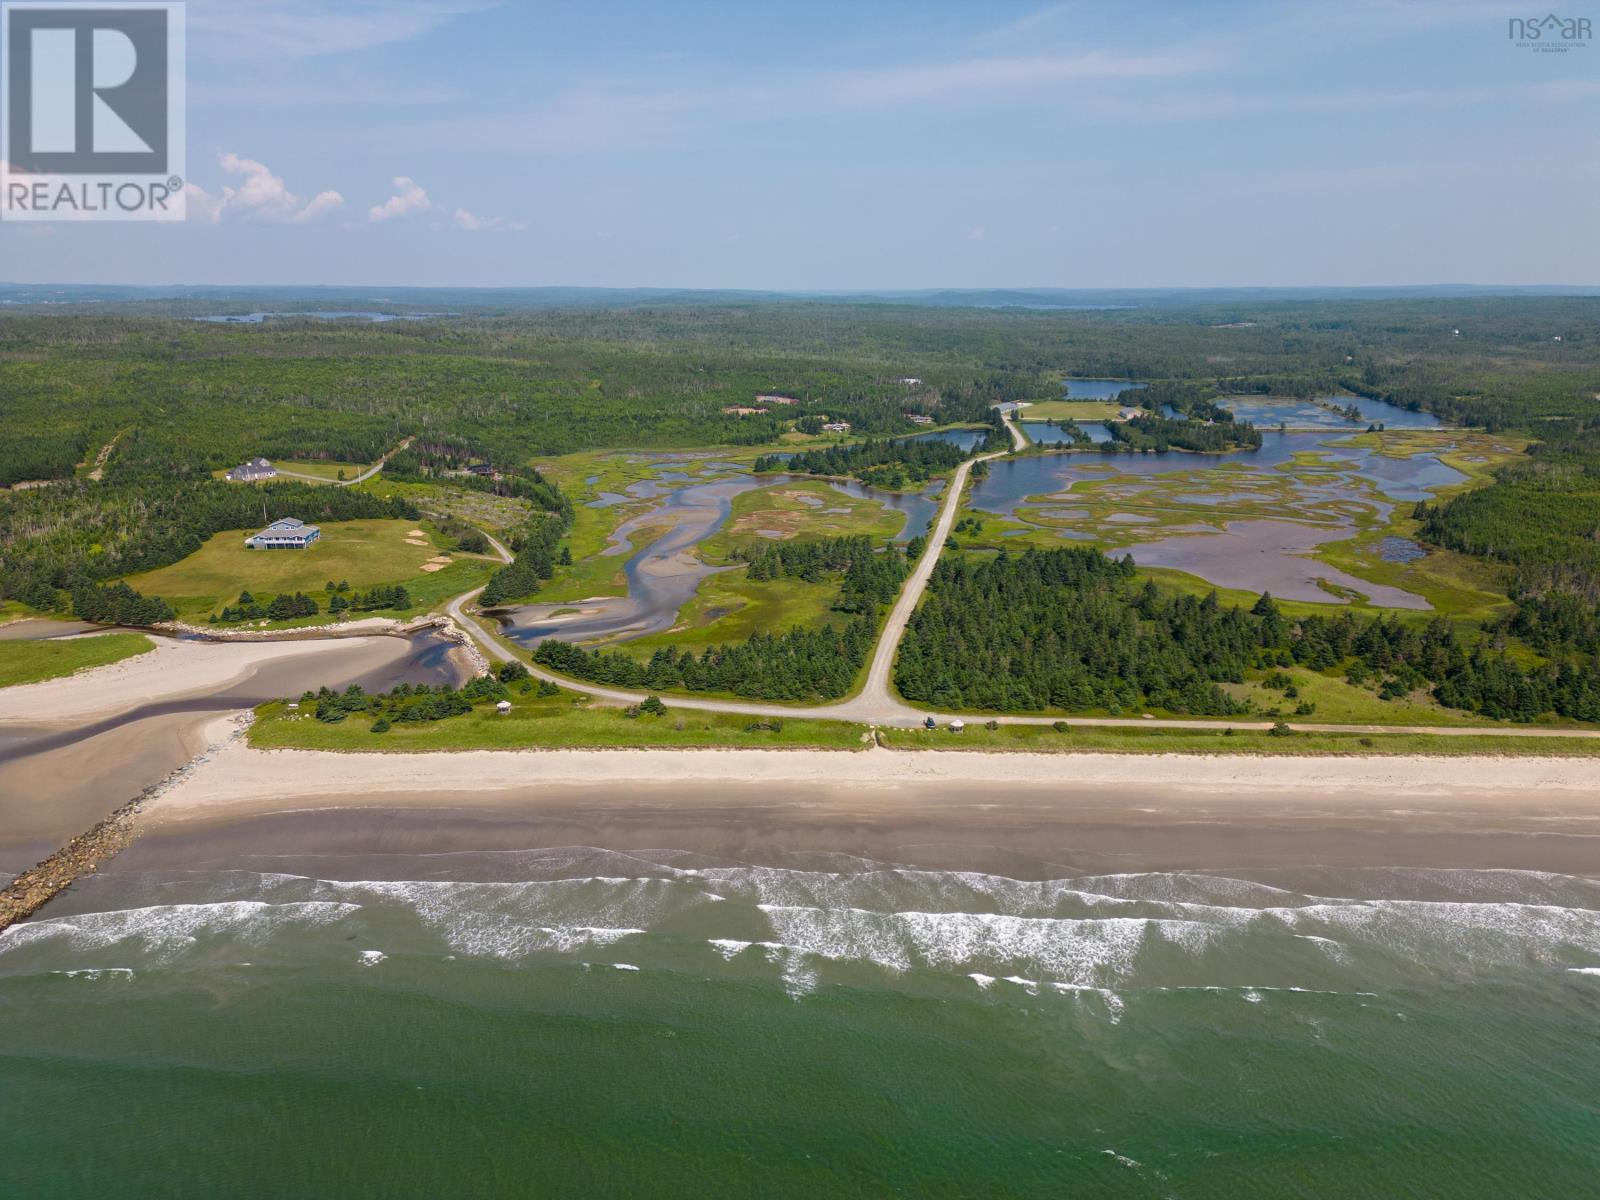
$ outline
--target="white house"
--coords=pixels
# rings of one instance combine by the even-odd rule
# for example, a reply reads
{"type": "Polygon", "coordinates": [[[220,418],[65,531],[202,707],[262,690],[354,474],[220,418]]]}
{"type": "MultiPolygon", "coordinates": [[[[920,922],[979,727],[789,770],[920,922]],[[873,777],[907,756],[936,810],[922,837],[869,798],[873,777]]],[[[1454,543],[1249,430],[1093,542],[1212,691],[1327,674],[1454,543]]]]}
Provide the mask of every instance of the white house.
{"type": "Polygon", "coordinates": [[[313,525],[308,525],[295,518],[284,518],[274,522],[261,531],[244,540],[248,549],[305,549],[313,542],[320,538],[320,527],[313,525]]]}
{"type": "Polygon", "coordinates": [[[502,716],[509,714],[512,709],[512,703],[508,700],[502,700],[497,702],[496,707],[497,713],[502,716]]]}
{"type": "Polygon", "coordinates": [[[851,425],[847,422],[840,421],[826,423],[821,427],[825,432],[842,433],[848,433],[851,429],[851,425]]]}

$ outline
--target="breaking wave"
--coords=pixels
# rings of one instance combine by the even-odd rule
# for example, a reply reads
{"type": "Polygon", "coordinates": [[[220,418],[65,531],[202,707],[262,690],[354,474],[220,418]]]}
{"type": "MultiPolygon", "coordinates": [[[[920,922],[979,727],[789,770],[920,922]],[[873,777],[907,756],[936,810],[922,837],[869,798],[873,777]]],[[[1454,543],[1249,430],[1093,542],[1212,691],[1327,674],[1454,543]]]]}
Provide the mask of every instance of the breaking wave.
{"type": "Polygon", "coordinates": [[[545,851],[409,856],[318,864],[319,875],[255,869],[129,873],[86,880],[49,915],[0,934],[0,975],[137,971],[218,964],[274,965],[316,958],[389,970],[408,957],[469,958],[519,965],[573,961],[644,971],[775,973],[793,993],[830,983],[938,986],[941,978],[987,996],[1098,995],[1114,1018],[1126,989],[1233,993],[1251,1001],[1297,993],[1360,995],[1417,981],[1529,968],[1594,975],[1600,952],[1600,885],[1592,878],[1520,871],[1307,869],[1296,872],[1153,872],[1022,880],[982,872],[924,870],[839,855],[808,856],[795,866],[752,866],[676,851],[620,853],[585,846],[545,851]],[[335,878],[341,868],[396,878],[335,878]]]}

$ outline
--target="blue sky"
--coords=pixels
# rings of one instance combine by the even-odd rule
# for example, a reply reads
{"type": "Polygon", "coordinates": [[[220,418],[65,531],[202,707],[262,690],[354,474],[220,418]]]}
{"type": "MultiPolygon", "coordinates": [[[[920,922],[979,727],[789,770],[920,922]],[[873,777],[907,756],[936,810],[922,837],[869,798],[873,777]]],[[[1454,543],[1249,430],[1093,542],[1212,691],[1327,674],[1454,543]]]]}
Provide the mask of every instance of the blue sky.
{"type": "Polygon", "coordinates": [[[993,286],[1105,287],[1436,283],[1599,283],[1600,45],[1541,55],[1507,40],[1517,0],[1342,0],[1325,3],[959,3],[481,2],[470,0],[190,0],[188,167],[193,192],[185,226],[0,224],[0,280],[45,282],[671,286],[803,289],[993,286]]]}

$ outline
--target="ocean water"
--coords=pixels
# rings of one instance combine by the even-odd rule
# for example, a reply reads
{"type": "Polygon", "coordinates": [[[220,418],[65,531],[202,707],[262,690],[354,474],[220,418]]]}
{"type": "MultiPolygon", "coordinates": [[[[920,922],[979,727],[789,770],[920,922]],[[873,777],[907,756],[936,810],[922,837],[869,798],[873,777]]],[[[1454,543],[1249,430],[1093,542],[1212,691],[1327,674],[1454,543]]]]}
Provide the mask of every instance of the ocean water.
{"type": "Polygon", "coordinates": [[[758,866],[672,851],[624,853],[578,847],[541,851],[243,860],[196,870],[125,870],[86,880],[36,920],[0,935],[0,1196],[403,1197],[650,1196],[1577,1197],[1600,1195],[1600,880],[1528,871],[1346,868],[1008,877],[809,853],[758,866]]]}

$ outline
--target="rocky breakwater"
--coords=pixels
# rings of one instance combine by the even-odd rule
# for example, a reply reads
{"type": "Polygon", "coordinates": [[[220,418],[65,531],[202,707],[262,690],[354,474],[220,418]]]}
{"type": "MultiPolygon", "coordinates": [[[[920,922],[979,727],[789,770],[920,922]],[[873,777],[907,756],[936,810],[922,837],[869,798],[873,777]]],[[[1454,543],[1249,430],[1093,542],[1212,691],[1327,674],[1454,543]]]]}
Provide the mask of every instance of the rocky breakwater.
{"type": "Polygon", "coordinates": [[[55,896],[77,880],[94,872],[134,842],[141,831],[139,820],[145,806],[168,789],[176,785],[230,743],[244,736],[255,716],[247,712],[234,719],[232,731],[220,742],[209,745],[204,751],[161,780],[147,788],[30,869],[16,876],[0,893],[0,932],[17,922],[27,919],[55,896]]]}

